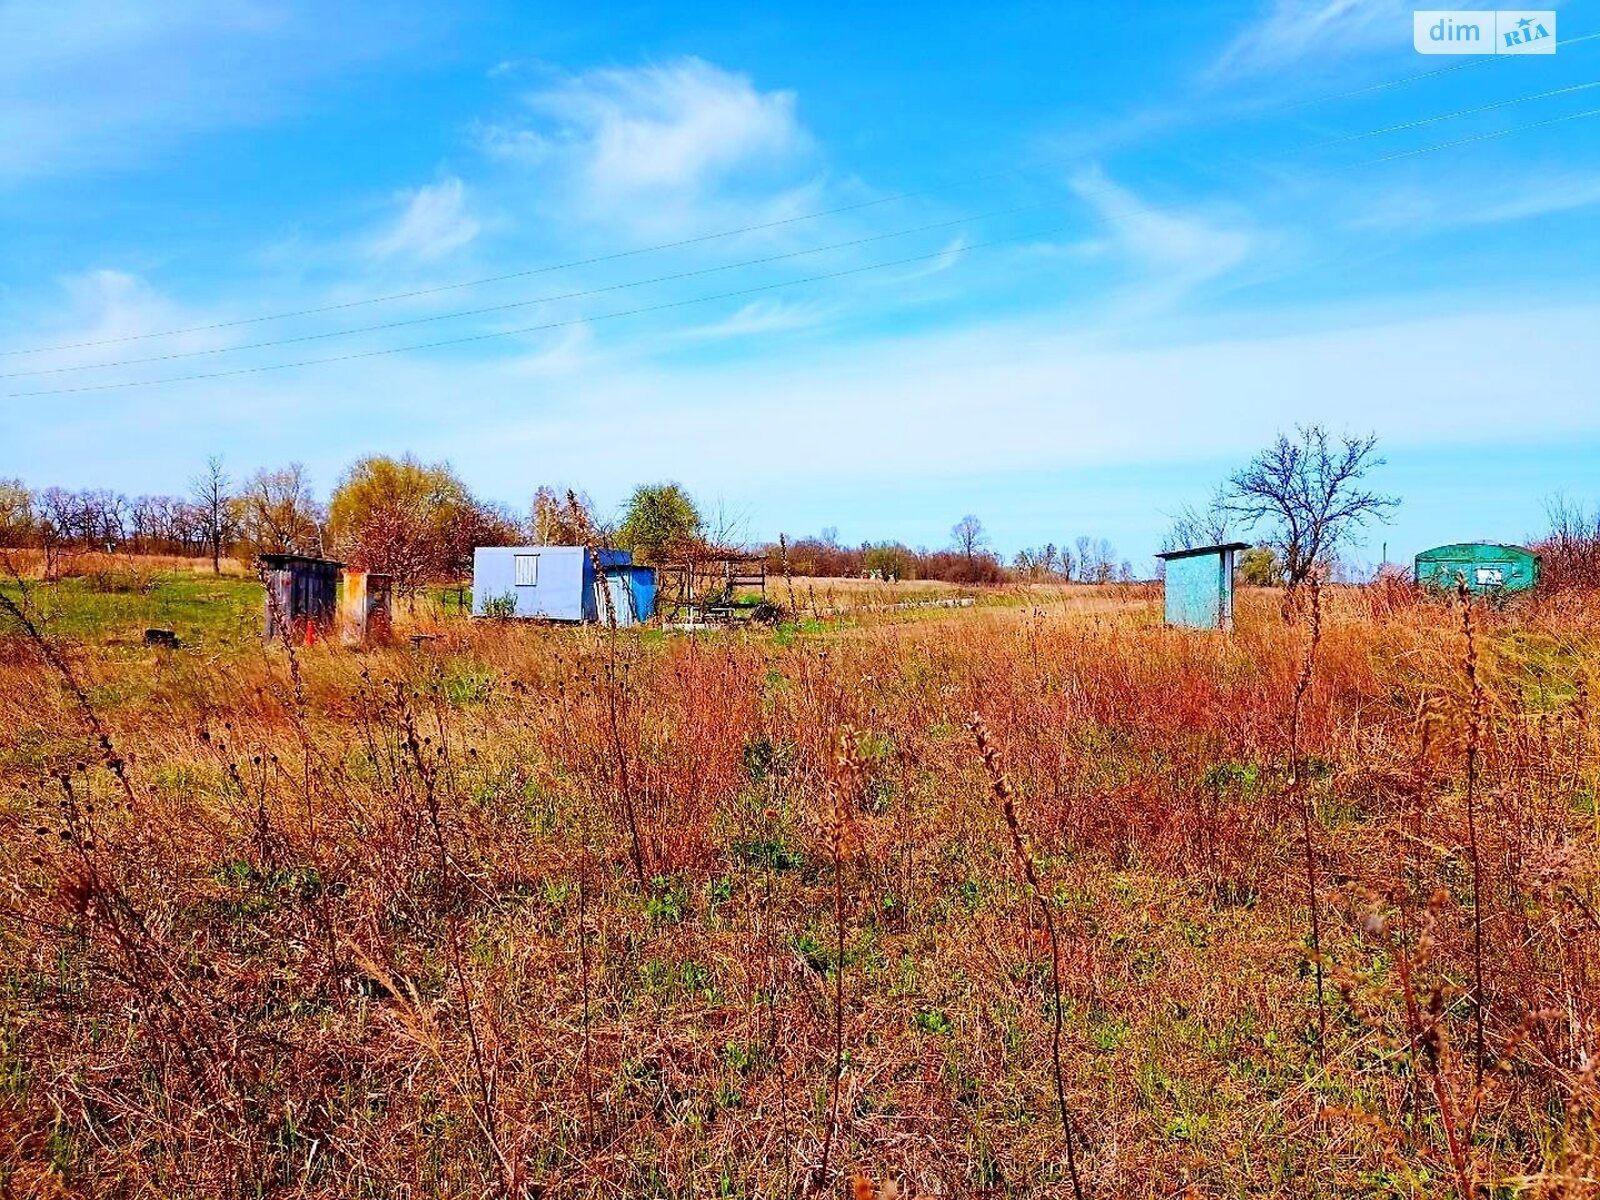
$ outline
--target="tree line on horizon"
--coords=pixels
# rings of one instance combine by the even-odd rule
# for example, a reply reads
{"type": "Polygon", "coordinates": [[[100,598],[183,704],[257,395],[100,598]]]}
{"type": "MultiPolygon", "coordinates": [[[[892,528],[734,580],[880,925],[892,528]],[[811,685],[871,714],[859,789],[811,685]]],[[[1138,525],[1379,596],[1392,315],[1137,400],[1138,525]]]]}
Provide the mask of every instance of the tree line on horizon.
{"type": "MultiPolygon", "coordinates": [[[[1018,551],[1008,565],[994,550],[980,518],[968,513],[954,524],[946,547],[916,548],[891,540],[845,545],[832,527],[810,536],[752,545],[739,536],[738,522],[719,509],[708,514],[678,482],[656,482],[636,486],[615,521],[600,516],[585,492],[540,486],[524,513],[475,495],[447,463],[424,463],[412,455],[359,458],[340,476],[324,504],[298,462],[234,479],[219,456],[211,456],[180,495],[127,495],[110,489],[31,488],[19,479],[0,479],[0,547],[30,549],[42,556],[46,578],[58,576],[75,553],[101,551],[208,558],[216,571],[225,557],[253,564],[261,555],[281,553],[336,557],[355,567],[391,574],[403,592],[469,577],[476,546],[525,544],[601,544],[628,550],[642,563],[657,564],[753,553],[766,555],[771,570],[799,576],[934,580],[960,584],[1042,581],[1105,583],[1135,579],[1133,567],[1107,540],[1088,536],[1018,551]]],[[[1163,550],[1252,539],[1239,564],[1243,582],[1267,586],[1338,577],[1338,555],[1370,520],[1384,520],[1400,501],[1366,486],[1367,475],[1381,464],[1374,435],[1334,438],[1314,424],[1283,435],[1222,483],[1205,507],[1185,506],[1173,520],[1163,550]]],[[[1550,532],[1535,542],[1547,583],[1600,585],[1600,512],[1559,497],[1549,502],[1550,532]]]]}
{"type": "Polygon", "coordinates": [[[106,488],[31,487],[19,479],[0,479],[0,547],[37,551],[48,579],[64,573],[74,557],[91,551],[204,559],[218,572],[225,558],[252,564],[264,554],[295,554],[338,558],[355,567],[390,574],[402,590],[458,581],[470,575],[476,546],[525,544],[602,544],[628,550],[641,562],[654,564],[755,553],[767,556],[773,570],[802,576],[857,575],[991,584],[1022,575],[1072,578],[1075,561],[1089,580],[1131,576],[1126,562],[1118,572],[1109,542],[1080,537],[1080,553],[1022,552],[1010,572],[989,546],[981,521],[969,514],[955,524],[950,547],[930,550],[892,541],[843,546],[832,529],[814,537],[749,544],[739,538],[735,521],[720,512],[708,514],[679,483],[665,482],[638,485],[615,520],[602,517],[584,492],[540,485],[524,513],[476,496],[448,464],[379,455],[360,458],[341,475],[324,503],[300,463],[261,469],[235,480],[220,457],[210,457],[181,494],[128,495],[106,488]]]}
{"type": "Polygon", "coordinates": [[[637,561],[654,564],[746,554],[765,555],[773,571],[802,576],[861,576],[985,585],[1020,578],[1101,582],[1132,578],[1132,568],[1105,539],[1078,537],[1076,553],[1053,546],[1019,552],[1009,568],[991,548],[981,521],[970,513],[955,524],[947,548],[915,548],[896,540],[844,545],[831,527],[816,535],[750,544],[739,538],[735,521],[720,513],[708,514],[681,485],[670,481],[637,486],[614,521],[600,516],[585,492],[540,486],[524,514],[475,496],[447,463],[426,464],[413,457],[368,456],[343,472],[325,503],[318,498],[305,468],[297,462],[234,479],[219,456],[210,458],[181,495],[127,495],[112,489],[31,488],[20,479],[0,479],[0,546],[38,551],[47,577],[58,576],[75,555],[95,551],[208,559],[219,572],[223,558],[252,563],[265,554],[298,554],[339,558],[353,566],[390,574],[404,591],[469,576],[476,546],[525,544],[602,544],[632,551],[637,561]]]}
{"type": "Polygon", "coordinates": [[[210,457],[182,494],[128,496],[108,488],[30,487],[19,479],[0,479],[0,547],[34,550],[42,556],[46,578],[59,574],[75,555],[93,551],[206,559],[218,572],[225,557],[251,564],[264,555],[289,554],[338,558],[354,567],[391,574],[402,591],[458,580],[470,574],[474,549],[484,545],[601,543],[622,546],[655,561],[690,552],[706,539],[705,521],[678,484],[651,484],[636,489],[620,522],[599,520],[585,494],[539,486],[525,514],[475,495],[447,463],[425,463],[415,457],[374,455],[360,458],[342,473],[324,503],[301,464],[264,468],[235,480],[220,456],[210,457]]]}

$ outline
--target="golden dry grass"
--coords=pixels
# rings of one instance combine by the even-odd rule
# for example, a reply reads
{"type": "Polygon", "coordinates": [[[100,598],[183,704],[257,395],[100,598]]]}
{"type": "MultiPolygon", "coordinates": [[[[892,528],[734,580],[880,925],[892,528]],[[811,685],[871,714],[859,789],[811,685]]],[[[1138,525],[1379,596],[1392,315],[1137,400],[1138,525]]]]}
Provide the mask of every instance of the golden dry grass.
{"type": "Polygon", "coordinates": [[[0,1181],[14,1195],[772,1196],[893,1186],[899,1196],[1070,1195],[1049,1050],[1057,1005],[1048,940],[968,722],[984,721],[1060,943],[1063,1084],[1086,1195],[1589,1195],[1596,1170],[1597,735],[1595,597],[1472,614],[1482,701],[1472,825],[1465,804],[1469,690],[1459,612],[1387,587],[1331,592],[1298,720],[1297,786],[1290,785],[1288,717],[1309,644],[1305,613],[1285,622],[1275,596],[1247,594],[1233,638],[1161,629],[1146,595],[1081,593],[915,621],[857,614],[849,637],[749,630],[697,637],[438,622],[428,649],[151,652],[0,637],[0,1018],[0,1181]],[[1310,948],[1301,799],[1309,802],[1322,945],[1310,948]],[[1483,932],[1483,991],[1474,987],[1474,924],[1483,932]],[[1312,957],[1328,982],[1319,1014],[1312,957]]]}

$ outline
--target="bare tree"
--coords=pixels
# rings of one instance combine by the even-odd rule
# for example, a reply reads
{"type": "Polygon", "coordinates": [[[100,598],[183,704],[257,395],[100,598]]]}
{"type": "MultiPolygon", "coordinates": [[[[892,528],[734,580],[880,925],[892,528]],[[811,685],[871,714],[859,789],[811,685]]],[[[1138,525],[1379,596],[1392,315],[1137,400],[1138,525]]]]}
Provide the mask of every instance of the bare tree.
{"type": "Polygon", "coordinates": [[[82,526],[81,503],[79,493],[55,486],[46,488],[37,495],[33,528],[34,540],[43,557],[43,577],[47,580],[56,580],[65,568],[74,549],[79,546],[78,533],[82,526]]]}
{"type": "Polygon", "coordinates": [[[569,546],[583,545],[583,539],[595,528],[594,506],[587,493],[572,490],[573,503],[569,504],[565,491],[543,484],[535,491],[529,525],[532,540],[535,544],[569,546]]]}
{"type": "Polygon", "coordinates": [[[980,519],[972,514],[966,514],[952,527],[951,534],[954,546],[969,562],[974,559],[979,550],[988,543],[988,538],[980,519]]]}
{"type": "Polygon", "coordinates": [[[191,498],[200,522],[205,541],[210,550],[214,574],[220,574],[220,558],[224,542],[230,539],[234,523],[234,503],[231,494],[232,481],[225,469],[221,455],[208,456],[205,469],[191,478],[191,498]]]}
{"type": "Polygon", "coordinates": [[[1533,545],[1542,557],[1540,572],[1542,586],[1548,589],[1577,586],[1600,586],[1600,506],[1591,513],[1581,503],[1559,493],[1545,502],[1550,526],[1549,532],[1533,545]]]}
{"type": "Polygon", "coordinates": [[[1106,539],[1096,539],[1086,536],[1076,538],[1076,561],[1073,565],[1076,581],[1086,583],[1109,583],[1116,577],[1117,563],[1115,546],[1106,539]]]}
{"type": "Polygon", "coordinates": [[[1097,583],[1111,582],[1115,575],[1116,563],[1116,547],[1106,539],[1102,538],[1095,542],[1093,553],[1094,562],[1093,569],[1093,581],[1097,583]]]}
{"type": "Polygon", "coordinates": [[[1186,503],[1173,518],[1172,526],[1162,545],[1163,551],[1173,551],[1222,544],[1230,540],[1230,519],[1232,515],[1225,489],[1220,487],[1203,509],[1186,503]]]}
{"type": "Polygon", "coordinates": [[[237,518],[241,557],[253,558],[265,553],[291,553],[319,555],[323,552],[323,513],[314,496],[305,468],[298,462],[273,470],[259,469],[246,483],[234,509],[237,518]]]}
{"type": "Polygon", "coordinates": [[[1297,426],[1294,438],[1280,434],[1276,442],[1231,477],[1223,492],[1225,508],[1251,529],[1265,520],[1273,526],[1267,543],[1279,554],[1290,589],[1304,581],[1316,567],[1331,562],[1338,548],[1349,541],[1369,519],[1386,520],[1399,499],[1362,487],[1366,475],[1385,461],[1375,454],[1376,436],[1343,436],[1334,445],[1322,425],[1297,426]]]}
{"type": "Polygon", "coordinates": [[[86,550],[114,551],[125,539],[128,502],[126,496],[108,489],[83,489],[77,493],[78,526],[76,536],[86,550]]]}
{"type": "Polygon", "coordinates": [[[1076,577],[1079,582],[1092,582],[1093,539],[1087,536],[1078,536],[1075,541],[1076,553],[1075,565],[1076,577]]]}
{"type": "Polygon", "coordinates": [[[731,509],[722,497],[718,496],[705,516],[704,539],[708,547],[721,553],[738,554],[749,541],[749,512],[745,509],[731,509]]]}
{"type": "Polygon", "coordinates": [[[26,544],[34,532],[33,498],[30,490],[18,479],[0,479],[0,547],[19,547],[26,544]]]}

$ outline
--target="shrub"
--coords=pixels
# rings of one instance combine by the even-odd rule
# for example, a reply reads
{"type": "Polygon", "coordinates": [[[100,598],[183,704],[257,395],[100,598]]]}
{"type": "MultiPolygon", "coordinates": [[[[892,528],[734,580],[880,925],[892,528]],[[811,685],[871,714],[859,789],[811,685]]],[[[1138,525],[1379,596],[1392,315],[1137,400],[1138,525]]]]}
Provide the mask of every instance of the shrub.
{"type": "Polygon", "coordinates": [[[499,596],[487,597],[484,601],[482,607],[482,617],[498,620],[507,620],[513,618],[516,614],[516,596],[512,593],[507,593],[499,596]]]}

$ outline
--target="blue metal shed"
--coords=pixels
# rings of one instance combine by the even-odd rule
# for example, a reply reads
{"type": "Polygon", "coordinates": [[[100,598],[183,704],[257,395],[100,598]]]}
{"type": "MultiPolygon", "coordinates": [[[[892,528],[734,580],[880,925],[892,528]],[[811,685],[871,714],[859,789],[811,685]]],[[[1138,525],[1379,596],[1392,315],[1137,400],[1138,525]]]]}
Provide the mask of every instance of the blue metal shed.
{"type": "Polygon", "coordinates": [[[648,619],[654,609],[655,587],[654,569],[633,565],[628,551],[577,546],[534,545],[502,547],[477,547],[474,553],[473,614],[486,615],[488,602],[511,598],[513,616],[575,622],[606,620],[605,589],[598,584],[595,566],[598,561],[615,604],[617,625],[628,625],[648,619]]]}
{"type": "Polygon", "coordinates": [[[1168,625],[1192,628],[1231,630],[1233,622],[1234,578],[1237,551],[1249,548],[1247,543],[1235,542],[1163,553],[1157,556],[1165,561],[1164,598],[1165,621],[1168,625]]]}

